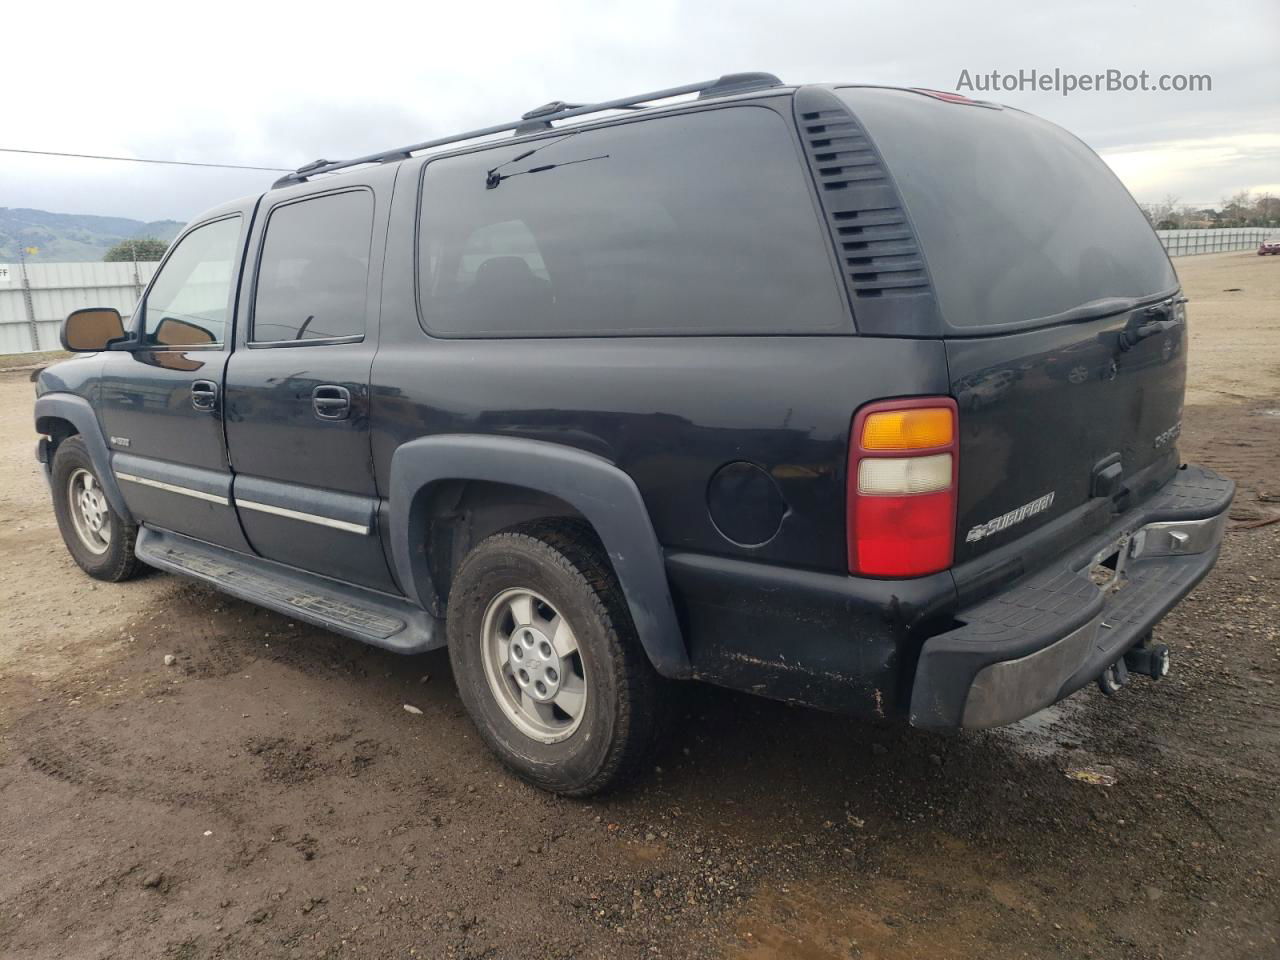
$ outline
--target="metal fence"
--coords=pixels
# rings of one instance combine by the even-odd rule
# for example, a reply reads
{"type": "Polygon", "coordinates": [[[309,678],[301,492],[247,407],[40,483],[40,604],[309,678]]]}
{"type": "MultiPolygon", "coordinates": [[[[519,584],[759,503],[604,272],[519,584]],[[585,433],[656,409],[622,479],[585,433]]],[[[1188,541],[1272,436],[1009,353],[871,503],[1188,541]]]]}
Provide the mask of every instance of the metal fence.
{"type": "Polygon", "coordinates": [[[92,262],[46,263],[0,263],[0,354],[59,350],[59,328],[68,313],[82,307],[116,307],[128,319],[144,287],[155,271],[157,264],[150,262],[92,262]]]}
{"type": "Polygon", "coordinates": [[[1171,257],[1249,249],[1254,249],[1263,239],[1280,231],[1260,228],[1238,229],[1195,229],[1157,230],[1157,234],[1171,257]]]}

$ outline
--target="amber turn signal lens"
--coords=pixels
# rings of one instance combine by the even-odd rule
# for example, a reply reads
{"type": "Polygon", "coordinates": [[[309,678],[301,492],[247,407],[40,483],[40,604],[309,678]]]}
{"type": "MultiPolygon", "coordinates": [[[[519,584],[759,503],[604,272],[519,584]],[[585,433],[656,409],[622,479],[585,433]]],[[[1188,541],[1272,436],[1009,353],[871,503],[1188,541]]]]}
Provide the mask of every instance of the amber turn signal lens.
{"type": "Polygon", "coordinates": [[[875,412],[868,415],[863,424],[861,443],[863,450],[914,450],[947,446],[953,441],[953,412],[947,408],[922,407],[920,408],[875,412]]]}

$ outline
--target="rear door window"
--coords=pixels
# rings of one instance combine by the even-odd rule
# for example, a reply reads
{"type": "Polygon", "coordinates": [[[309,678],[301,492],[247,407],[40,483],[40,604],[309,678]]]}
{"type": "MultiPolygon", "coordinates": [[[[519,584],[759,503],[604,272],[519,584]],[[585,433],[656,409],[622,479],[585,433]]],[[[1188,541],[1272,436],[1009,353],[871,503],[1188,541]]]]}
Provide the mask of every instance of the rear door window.
{"type": "Polygon", "coordinates": [[[266,227],[258,270],[251,338],[256,343],[304,342],[359,339],[365,332],[366,297],[373,215],[373,195],[365,189],[312,197],[279,206],[272,211],[266,227]]]}
{"type": "Polygon", "coordinates": [[[1173,291],[1178,283],[1163,247],[1128,191],[1095,153],[1067,131],[1022,111],[948,103],[912,92],[867,87],[842,89],[838,92],[864,126],[884,158],[918,234],[945,319],[950,326],[972,328],[1031,323],[1111,298],[1140,298],[1173,291]]]}
{"type": "Polygon", "coordinates": [[[803,165],[784,120],[770,109],[739,107],[632,122],[438,160],[426,165],[421,198],[418,281],[424,325],[435,334],[460,337],[814,333],[851,330],[803,165]]]}

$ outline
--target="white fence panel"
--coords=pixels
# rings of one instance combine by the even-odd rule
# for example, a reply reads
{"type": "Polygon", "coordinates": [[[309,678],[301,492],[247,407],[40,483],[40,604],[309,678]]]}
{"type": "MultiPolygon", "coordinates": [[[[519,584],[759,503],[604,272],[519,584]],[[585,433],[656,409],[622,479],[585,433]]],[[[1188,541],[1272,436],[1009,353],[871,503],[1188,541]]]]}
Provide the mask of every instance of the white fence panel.
{"type": "MultiPolygon", "coordinates": [[[[30,352],[32,348],[30,344],[31,340],[29,324],[24,323],[20,325],[14,324],[0,324],[0,355],[30,352]]],[[[51,349],[57,349],[57,334],[55,330],[52,341],[54,345],[51,349]]]]}
{"type": "Polygon", "coordinates": [[[1263,239],[1280,231],[1262,228],[1211,228],[1197,229],[1156,230],[1156,233],[1171,257],[1255,249],[1263,239]]]}
{"type": "Polygon", "coordinates": [[[156,270],[157,263],[112,262],[32,263],[0,264],[0,353],[17,353],[58,349],[60,325],[68,313],[83,307],[115,307],[128,319],[136,305],[140,293],[156,270]]]}

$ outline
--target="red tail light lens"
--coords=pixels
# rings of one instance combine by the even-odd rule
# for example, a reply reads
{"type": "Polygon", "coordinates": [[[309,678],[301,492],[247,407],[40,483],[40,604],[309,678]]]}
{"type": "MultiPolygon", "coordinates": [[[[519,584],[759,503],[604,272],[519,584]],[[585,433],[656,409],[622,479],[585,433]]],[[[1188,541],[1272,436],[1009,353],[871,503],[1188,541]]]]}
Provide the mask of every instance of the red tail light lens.
{"type": "Polygon", "coordinates": [[[886,577],[915,577],[947,569],[953,562],[958,467],[957,412],[955,401],[946,396],[877,402],[864,407],[856,414],[851,435],[847,487],[847,548],[850,573],[886,577]]]}

